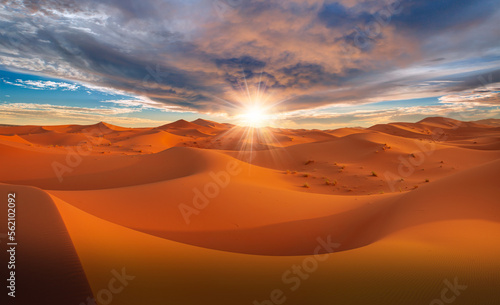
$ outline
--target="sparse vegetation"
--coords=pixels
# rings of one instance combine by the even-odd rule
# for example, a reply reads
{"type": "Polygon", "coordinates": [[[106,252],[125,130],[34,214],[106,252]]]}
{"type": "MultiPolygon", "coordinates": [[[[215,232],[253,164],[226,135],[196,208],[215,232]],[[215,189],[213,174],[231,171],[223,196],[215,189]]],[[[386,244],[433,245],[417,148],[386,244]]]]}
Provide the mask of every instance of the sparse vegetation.
{"type": "Polygon", "coordinates": [[[372,176],[377,177],[378,177],[378,174],[376,172],[372,171],[371,174],[372,176]]]}
{"type": "Polygon", "coordinates": [[[428,179],[426,179],[425,182],[428,183],[431,181],[428,179]]]}
{"type": "Polygon", "coordinates": [[[309,160],[305,162],[305,165],[307,165],[315,163],[315,161],[313,160],[309,160]]]}
{"type": "Polygon", "coordinates": [[[291,171],[290,170],[286,170],[285,173],[285,174],[289,175],[287,174],[291,174],[291,171]]]}
{"type": "Polygon", "coordinates": [[[306,174],[303,175],[303,177],[310,177],[310,175],[306,173],[306,174]]]}
{"type": "Polygon", "coordinates": [[[306,188],[310,188],[310,185],[308,183],[304,183],[303,187],[306,188]]]}
{"type": "Polygon", "coordinates": [[[297,171],[295,170],[291,172],[293,173],[291,174],[297,174],[297,171]]]}

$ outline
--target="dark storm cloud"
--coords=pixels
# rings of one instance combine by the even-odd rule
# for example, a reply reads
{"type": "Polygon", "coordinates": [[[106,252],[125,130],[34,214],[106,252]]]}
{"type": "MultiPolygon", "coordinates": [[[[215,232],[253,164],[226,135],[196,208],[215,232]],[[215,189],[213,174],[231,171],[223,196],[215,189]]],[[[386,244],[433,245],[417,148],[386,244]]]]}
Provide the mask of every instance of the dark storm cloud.
{"type": "Polygon", "coordinates": [[[403,27],[410,31],[417,28],[416,34],[424,35],[438,31],[440,31],[455,27],[466,27],[492,16],[496,11],[498,4],[496,0],[485,0],[481,1],[471,0],[425,0],[421,1],[411,1],[409,4],[409,9],[405,10],[393,18],[394,23],[399,27],[403,27]]]}
{"type": "Polygon", "coordinates": [[[474,82],[474,71],[492,70],[498,63],[498,44],[500,33],[495,30],[497,13],[492,0],[474,1],[457,0],[429,1],[390,1],[250,0],[246,1],[212,0],[157,0],[55,1],[17,0],[0,3],[0,62],[5,68],[34,72],[93,84],[134,94],[175,107],[203,112],[232,112],[232,101],[245,86],[263,88],[277,100],[286,100],[279,107],[292,110],[319,107],[339,103],[365,103],[379,99],[396,99],[407,93],[403,88],[413,88],[416,95],[447,94],[455,90],[466,90],[482,87],[481,82],[474,82]],[[451,65],[455,60],[476,59],[464,63],[460,68],[451,65]],[[376,35],[367,35],[369,27],[378,26],[376,35]],[[433,70],[419,72],[422,66],[433,66],[433,70]],[[359,42],[362,35],[366,45],[360,47],[359,42]],[[440,82],[422,85],[429,79],[440,82]],[[430,75],[440,70],[439,77],[430,75]],[[474,38],[475,44],[467,43],[474,38]]]}
{"type": "Polygon", "coordinates": [[[319,19],[325,23],[329,27],[340,27],[344,28],[357,26],[357,25],[369,22],[374,16],[365,11],[361,12],[356,12],[354,8],[347,8],[341,4],[336,2],[332,3],[325,3],[321,9],[318,14],[319,19]]]}

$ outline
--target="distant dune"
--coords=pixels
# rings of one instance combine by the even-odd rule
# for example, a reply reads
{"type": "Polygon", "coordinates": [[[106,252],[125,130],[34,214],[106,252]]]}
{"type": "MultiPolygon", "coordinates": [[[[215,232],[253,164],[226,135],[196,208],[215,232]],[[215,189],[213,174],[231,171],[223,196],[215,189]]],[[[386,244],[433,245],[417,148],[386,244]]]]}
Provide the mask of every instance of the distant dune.
{"type": "MultiPolygon", "coordinates": [[[[113,304],[257,304],[264,304],[274,289],[281,289],[287,296],[286,304],[429,304],[441,295],[445,280],[455,280],[468,286],[455,304],[496,304],[491,300],[500,300],[500,252],[500,179],[500,125],[497,120],[466,122],[437,117],[414,123],[379,124],[368,128],[343,128],[335,130],[298,130],[278,128],[252,129],[200,119],[190,122],[181,120],[154,128],[125,128],[108,124],[45,126],[0,126],[0,189],[2,194],[14,191],[19,194],[20,215],[19,226],[27,252],[22,253],[23,265],[34,270],[50,269],[38,290],[51,290],[51,283],[65,283],[66,290],[57,294],[69,304],[85,303],[87,295],[97,296],[108,284],[111,271],[123,269],[140,279],[140,285],[133,282],[113,298],[113,304]],[[305,278],[283,276],[294,266],[302,266],[305,278]],[[290,289],[298,280],[301,286],[295,290],[290,289]],[[51,249],[36,251],[48,243],[51,249]]],[[[6,210],[2,208],[0,225],[6,228],[6,210]]],[[[26,305],[37,303],[28,297],[26,305]]]]}

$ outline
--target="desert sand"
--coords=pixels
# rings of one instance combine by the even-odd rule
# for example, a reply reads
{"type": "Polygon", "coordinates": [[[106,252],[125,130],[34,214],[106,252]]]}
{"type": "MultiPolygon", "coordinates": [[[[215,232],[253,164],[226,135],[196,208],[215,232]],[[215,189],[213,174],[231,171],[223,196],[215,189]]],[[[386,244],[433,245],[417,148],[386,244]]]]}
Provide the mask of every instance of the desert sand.
{"type": "MultiPolygon", "coordinates": [[[[124,128],[102,122],[94,125],[36,126],[0,126],[0,192],[5,199],[9,191],[18,194],[18,238],[23,247],[19,257],[19,290],[36,288],[43,292],[23,293],[19,304],[41,304],[39,295],[52,295],[51,304],[87,304],[89,298],[96,298],[98,304],[175,304],[182,305],[223,304],[445,304],[442,290],[457,281],[462,287],[454,292],[448,289],[444,296],[450,298],[460,295],[454,304],[500,304],[500,128],[499,120],[464,122],[435,116],[416,123],[393,123],[364,128],[345,128],[334,130],[297,130],[277,128],[253,129],[199,119],[192,122],[182,120],[153,128],[124,128]],[[130,277],[119,292],[108,295],[110,279],[124,268],[130,277]]],[[[6,208],[0,211],[2,228],[6,227],[6,208]]]]}

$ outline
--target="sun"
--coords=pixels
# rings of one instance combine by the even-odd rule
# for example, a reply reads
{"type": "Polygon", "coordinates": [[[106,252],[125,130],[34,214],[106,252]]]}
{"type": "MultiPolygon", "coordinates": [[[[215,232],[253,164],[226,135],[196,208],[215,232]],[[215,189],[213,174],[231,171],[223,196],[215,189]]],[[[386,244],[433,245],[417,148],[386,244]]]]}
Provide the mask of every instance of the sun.
{"type": "Polygon", "coordinates": [[[245,109],[243,113],[238,116],[239,121],[240,125],[257,128],[264,127],[270,123],[271,119],[271,115],[267,113],[265,107],[253,106],[245,109]]]}

